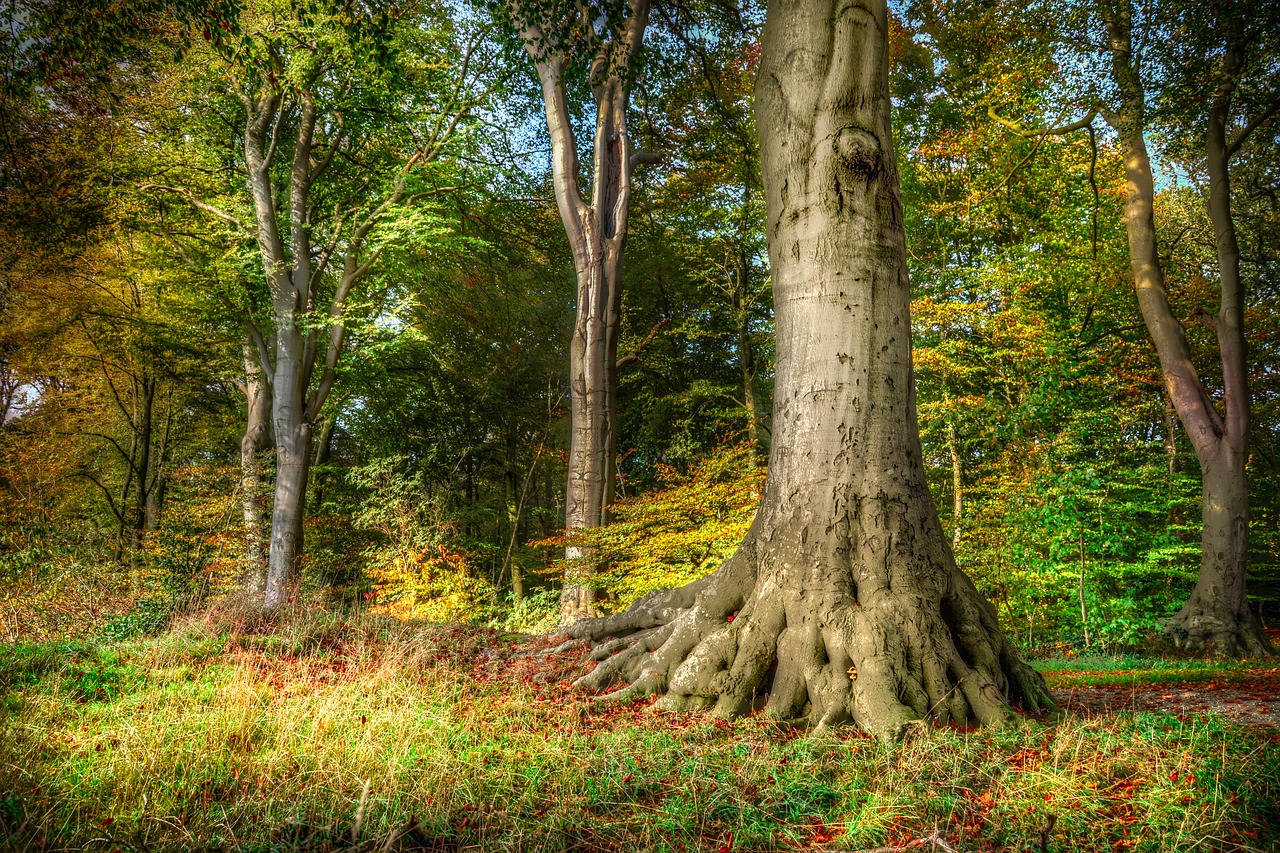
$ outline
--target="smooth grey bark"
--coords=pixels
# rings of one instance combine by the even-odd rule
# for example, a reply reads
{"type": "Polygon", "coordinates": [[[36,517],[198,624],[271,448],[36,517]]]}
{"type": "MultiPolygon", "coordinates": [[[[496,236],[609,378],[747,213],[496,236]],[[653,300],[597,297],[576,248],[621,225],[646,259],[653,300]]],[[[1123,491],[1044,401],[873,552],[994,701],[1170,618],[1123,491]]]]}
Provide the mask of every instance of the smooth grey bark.
{"type": "Polygon", "coordinates": [[[1145,142],[1146,96],[1133,42],[1133,12],[1131,0],[1104,0],[1099,7],[1108,30],[1112,77],[1119,94],[1119,109],[1102,111],[1117,133],[1125,163],[1126,185],[1124,211],[1133,280],[1143,318],[1158,354],[1167,392],[1197,456],[1202,472],[1202,557],[1197,583],[1186,605],[1172,619],[1170,629],[1176,640],[1189,647],[1227,656],[1270,654],[1271,645],[1256,615],[1249,608],[1245,592],[1249,502],[1246,470],[1250,411],[1243,309],[1244,295],[1239,273],[1239,254],[1230,208],[1229,160],[1244,139],[1226,140],[1232,97],[1244,65],[1239,18],[1228,9],[1219,23],[1228,38],[1209,112],[1206,137],[1206,162],[1210,179],[1209,213],[1215,229],[1219,263],[1220,303],[1217,315],[1200,314],[1216,335],[1223,377],[1223,401],[1220,413],[1192,359],[1184,328],[1169,303],[1155,227],[1154,206],[1155,191],[1150,157],[1145,142]]]}
{"type": "MultiPolygon", "coordinates": [[[[521,2],[512,3],[512,13],[539,78],[551,141],[554,189],[558,210],[573,253],[577,285],[575,322],[570,344],[570,442],[564,528],[569,535],[605,524],[614,495],[616,458],[618,333],[620,319],[623,251],[627,237],[632,171],[645,157],[634,153],[627,122],[631,77],[635,70],[649,16],[650,0],[627,0],[628,16],[615,37],[598,36],[594,20],[570,20],[571,33],[556,31],[543,24],[541,11],[521,2]],[[580,186],[578,154],[565,79],[572,39],[583,39],[592,49],[590,77],[596,115],[590,204],[585,200],[580,186]]],[[[597,613],[593,576],[597,569],[591,549],[574,545],[566,547],[566,573],[561,598],[561,621],[566,624],[597,613]]]]}
{"type": "Polygon", "coordinates": [[[243,359],[245,372],[244,391],[246,398],[246,427],[241,442],[241,489],[245,552],[245,588],[251,600],[260,600],[265,592],[266,580],[266,531],[263,506],[262,455],[271,447],[270,422],[271,394],[255,343],[248,339],[244,345],[243,359]]]}
{"type": "Polygon", "coordinates": [[[925,480],[915,404],[903,222],[888,99],[888,12],[885,0],[773,0],[768,7],[756,93],[777,335],[777,370],[769,476],[753,525],[737,552],[710,576],[678,590],[657,590],[623,613],[578,623],[568,633],[598,643],[591,656],[602,663],[579,682],[597,690],[625,683],[613,696],[661,693],[660,707],[671,710],[708,709],[730,718],[760,707],[782,719],[802,718],[819,727],[850,721],[883,738],[896,738],[915,720],[1003,723],[1014,717],[1011,702],[1030,710],[1055,706],[1040,676],[1020,660],[998,625],[995,609],[957,568],[925,480]]]}

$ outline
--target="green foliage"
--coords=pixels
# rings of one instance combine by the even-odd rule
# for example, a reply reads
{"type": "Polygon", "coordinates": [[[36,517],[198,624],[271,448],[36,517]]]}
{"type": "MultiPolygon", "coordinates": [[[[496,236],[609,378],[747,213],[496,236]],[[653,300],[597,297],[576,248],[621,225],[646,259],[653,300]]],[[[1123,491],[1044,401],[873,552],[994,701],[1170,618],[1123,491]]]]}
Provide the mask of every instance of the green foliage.
{"type": "Polygon", "coordinates": [[[471,557],[456,544],[457,535],[450,535],[453,525],[425,487],[421,472],[410,473],[406,457],[390,457],[350,471],[347,477],[367,495],[354,514],[355,525],[381,534],[382,541],[364,550],[365,573],[373,585],[374,610],[406,619],[447,622],[474,618],[497,597],[491,585],[478,576],[471,557]]]}
{"type": "Polygon", "coordinates": [[[561,606],[559,590],[554,588],[541,588],[525,594],[519,601],[514,601],[493,608],[482,624],[494,629],[507,632],[518,632],[526,634],[551,634],[559,627],[561,606]]]}
{"type": "MultiPolygon", "coordinates": [[[[609,596],[610,606],[620,609],[655,588],[674,588],[707,575],[735,551],[750,526],[764,486],[765,471],[756,465],[750,444],[723,445],[684,474],[669,466],[662,466],[657,473],[659,489],[615,503],[610,524],[569,537],[546,541],[589,548],[589,559],[605,568],[595,577],[609,596]]],[[[564,564],[553,564],[553,570],[561,573],[564,564]]]]}

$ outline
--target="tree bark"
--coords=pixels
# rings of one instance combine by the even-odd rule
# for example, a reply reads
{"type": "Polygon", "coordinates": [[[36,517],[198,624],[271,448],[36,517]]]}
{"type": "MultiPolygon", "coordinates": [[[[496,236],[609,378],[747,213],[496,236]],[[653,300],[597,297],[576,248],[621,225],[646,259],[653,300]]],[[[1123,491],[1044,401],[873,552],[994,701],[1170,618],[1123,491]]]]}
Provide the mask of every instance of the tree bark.
{"type": "Polygon", "coordinates": [[[761,706],[782,719],[802,718],[819,727],[852,720],[867,731],[892,740],[915,720],[1002,723],[1014,717],[1011,702],[1029,709],[1054,706],[1041,677],[1021,661],[998,627],[995,609],[957,568],[924,477],[910,355],[910,324],[902,214],[888,99],[888,14],[885,0],[773,0],[768,9],[756,92],[777,334],[777,364],[769,479],[752,526],[739,550],[711,576],[678,590],[651,593],[626,612],[575,624],[571,635],[599,642],[592,656],[603,662],[580,682],[600,689],[625,681],[617,696],[662,693],[661,708],[713,710],[730,718],[761,706]]]}
{"type": "Polygon", "coordinates": [[[270,391],[261,366],[258,350],[252,341],[245,341],[243,357],[245,371],[246,427],[241,443],[241,487],[245,550],[245,588],[252,600],[260,600],[265,593],[266,583],[266,542],[264,530],[261,456],[271,445],[269,425],[270,419],[270,391]]]}
{"type": "Polygon", "coordinates": [[[1209,211],[1217,237],[1221,300],[1218,314],[1207,318],[1217,335],[1223,378],[1223,402],[1220,414],[1193,361],[1184,328],[1169,303],[1155,229],[1154,206],[1155,191],[1150,157],[1145,144],[1145,92],[1132,44],[1132,0],[1106,0],[1099,6],[1108,30],[1112,77],[1119,93],[1119,110],[1103,113],[1117,132],[1125,164],[1126,184],[1124,212],[1134,284],[1144,321],[1157,351],[1168,394],[1194,449],[1202,471],[1202,550],[1200,574],[1190,599],[1169,624],[1172,636],[1185,646],[1227,656],[1271,653],[1270,642],[1246,604],[1245,591],[1248,526],[1248,486],[1245,474],[1250,410],[1243,318],[1243,289],[1239,275],[1239,254],[1230,210],[1229,159],[1226,131],[1233,92],[1241,70],[1239,22],[1229,11],[1222,22],[1229,33],[1219,81],[1210,109],[1206,141],[1207,165],[1210,177],[1209,211]]]}
{"type": "MultiPolygon", "coordinates": [[[[632,142],[627,123],[629,88],[648,21],[649,0],[628,0],[628,16],[613,37],[597,35],[593,21],[569,22],[573,33],[547,31],[521,3],[513,3],[513,14],[539,78],[551,143],[556,204],[573,252],[577,282],[576,318],[570,346],[570,446],[566,495],[565,528],[569,535],[605,524],[613,498],[616,461],[616,369],[621,296],[623,252],[627,235],[633,161],[632,142]],[[595,50],[590,73],[596,111],[591,204],[585,202],[579,183],[579,161],[565,81],[569,44],[575,37],[583,39],[595,50]]],[[[596,591],[592,579],[598,569],[590,548],[568,545],[565,553],[567,568],[561,599],[562,623],[596,615],[596,591]]]]}

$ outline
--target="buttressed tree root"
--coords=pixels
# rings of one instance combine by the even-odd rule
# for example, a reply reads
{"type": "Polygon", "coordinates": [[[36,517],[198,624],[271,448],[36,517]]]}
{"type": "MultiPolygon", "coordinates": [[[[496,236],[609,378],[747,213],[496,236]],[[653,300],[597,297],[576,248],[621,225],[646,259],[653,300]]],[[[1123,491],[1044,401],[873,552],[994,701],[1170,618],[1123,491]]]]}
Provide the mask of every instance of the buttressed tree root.
{"type": "Polygon", "coordinates": [[[910,351],[910,298],[900,195],[889,117],[886,3],[881,0],[774,0],[767,14],[756,96],[777,339],[772,445],[765,493],[745,542],[713,575],[680,589],[654,592],[620,614],[576,622],[569,635],[593,643],[598,666],[578,683],[617,697],[661,694],[660,707],[678,711],[707,709],[730,718],[760,708],[781,719],[802,719],[819,728],[850,721],[880,738],[898,738],[914,720],[1001,725],[1022,709],[1056,708],[1040,675],[1021,661],[999,627],[994,608],[957,567],[924,478],[910,351]]]}

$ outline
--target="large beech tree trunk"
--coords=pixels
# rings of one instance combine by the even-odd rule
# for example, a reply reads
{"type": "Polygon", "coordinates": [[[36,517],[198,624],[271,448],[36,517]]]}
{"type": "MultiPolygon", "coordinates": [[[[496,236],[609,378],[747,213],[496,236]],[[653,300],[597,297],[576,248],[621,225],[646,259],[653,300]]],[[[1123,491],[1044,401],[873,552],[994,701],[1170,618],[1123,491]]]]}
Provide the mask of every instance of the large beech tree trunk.
{"type": "Polygon", "coordinates": [[[1169,302],[1155,229],[1153,172],[1145,140],[1145,93],[1132,42],[1133,11],[1130,0],[1103,0],[1099,7],[1109,31],[1112,76],[1119,94],[1119,110],[1103,112],[1119,137],[1126,173],[1124,212],[1134,284],[1143,317],[1158,354],[1168,394],[1194,448],[1202,471],[1202,556],[1198,581],[1186,605],[1174,616],[1170,628],[1176,639],[1185,646],[1228,656],[1269,654],[1272,648],[1258,618],[1248,607],[1245,591],[1248,539],[1248,484],[1246,474],[1250,409],[1243,315],[1244,292],[1239,273],[1239,254],[1230,208],[1229,159],[1245,138],[1228,143],[1226,132],[1230,118],[1232,97],[1243,67],[1240,20],[1228,7],[1219,23],[1228,37],[1219,80],[1210,107],[1206,139],[1206,161],[1210,179],[1209,212],[1217,238],[1221,301],[1217,315],[1199,314],[1217,336],[1223,379],[1223,401],[1221,414],[1192,359],[1184,328],[1169,302]]]}
{"type": "Polygon", "coordinates": [[[714,574],[682,589],[652,593],[622,614],[577,623],[569,633],[598,642],[592,656],[602,662],[580,682],[597,690],[625,681],[616,695],[664,694],[659,706],[672,710],[713,708],[718,715],[737,716],[761,706],[780,718],[803,718],[820,727],[851,720],[880,737],[895,738],[914,720],[1001,723],[1013,717],[1012,702],[1031,710],[1054,705],[1041,677],[1021,661],[1000,630],[994,609],[957,568],[925,481],[918,431],[910,351],[909,291],[898,180],[889,120],[886,5],[884,0],[771,0],[756,93],[777,330],[777,370],[769,475],[763,500],[741,548],[714,574]]]}

